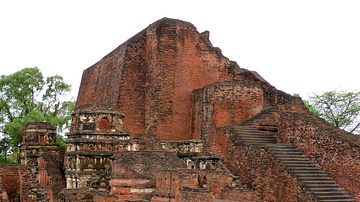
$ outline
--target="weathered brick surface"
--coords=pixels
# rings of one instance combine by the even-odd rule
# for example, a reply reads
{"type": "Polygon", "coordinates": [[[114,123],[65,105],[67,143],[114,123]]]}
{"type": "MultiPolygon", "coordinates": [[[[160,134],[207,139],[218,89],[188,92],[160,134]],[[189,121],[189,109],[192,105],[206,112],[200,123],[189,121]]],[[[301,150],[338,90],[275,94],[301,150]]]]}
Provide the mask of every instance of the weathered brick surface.
{"type": "Polygon", "coordinates": [[[246,192],[242,189],[236,189],[232,184],[233,181],[232,176],[228,171],[201,170],[177,169],[175,170],[170,170],[161,172],[156,175],[156,189],[155,196],[150,200],[154,202],[167,201],[175,201],[179,202],[186,201],[213,201],[214,198],[225,199],[231,199],[226,195],[231,194],[234,200],[243,201],[250,198],[254,200],[255,199],[254,192],[248,191],[246,192]]]}
{"type": "Polygon", "coordinates": [[[136,134],[131,137],[129,144],[131,146],[131,150],[136,151],[160,151],[158,150],[163,151],[163,150],[159,137],[155,135],[147,134],[136,134]]]}
{"type": "Polygon", "coordinates": [[[156,178],[156,174],[165,170],[179,168],[184,168],[185,164],[177,157],[175,153],[163,150],[159,138],[154,135],[137,134],[132,136],[129,143],[130,149],[129,151],[121,152],[117,154],[113,157],[114,159],[111,169],[111,178],[110,183],[111,190],[110,194],[114,195],[118,200],[135,200],[146,199],[150,200],[155,190],[156,178]]]}
{"type": "Polygon", "coordinates": [[[205,189],[199,189],[183,188],[180,193],[180,196],[179,201],[196,202],[202,201],[203,202],[212,202],[214,199],[211,193],[205,189]]]}
{"type": "Polygon", "coordinates": [[[205,34],[199,34],[195,27],[190,23],[165,18],[154,23],[120,46],[93,66],[84,71],[76,108],[86,107],[88,105],[103,105],[112,107],[125,113],[126,117],[125,130],[129,130],[132,134],[148,132],[158,134],[162,140],[176,140],[191,139],[191,94],[194,89],[201,88],[208,84],[220,81],[232,80],[240,69],[237,65],[221,55],[220,51],[212,46],[205,34]]]}
{"type": "MultiPolygon", "coordinates": [[[[38,184],[38,180],[36,174],[34,174],[30,166],[24,165],[0,165],[0,168],[2,175],[0,176],[3,182],[3,186],[0,188],[3,192],[3,196],[7,197],[9,201],[33,202],[39,199],[39,193],[43,194],[44,197],[48,199],[52,196],[47,196],[46,191],[38,184]]],[[[53,191],[49,190],[49,194],[53,191]]]]}
{"type": "Polygon", "coordinates": [[[211,141],[209,134],[213,134],[216,133],[216,128],[225,126],[238,124],[263,110],[264,102],[263,90],[261,88],[257,83],[252,83],[245,81],[222,82],[211,84],[201,89],[194,91],[193,96],[193,133],[199,135],[200,133],[202,139],[206,141],[211,141]]]}
{"type": "Polygon", "coordinates": [[[19,199],[20,195],[20,177],[18,171],[18,165],[1,165],[0,169],[1,169],[2,176],[1,177],[3,183],[2,190],[7,192],[8,197],[10,200],[19,199]]]}
{"type": "MultiPolygon", "coordinates": [[[[185,164],[174,154],[176,153],[171,153],[164,151],[140,151],[132,152],[124,152],[114,155],[115,160],[113,165],[116,166],[116,164],[124,165],[129,169],[135,171],[140,174],[144,177],[150,179],[155,180],[155,176],[157,172],[168,169],[181,168],[185,168],[185,164]]],[[[113,172],[114,175],[118,174],[118,172],[113,172]]]]}
{"type": "Polygon", "coordinates": [[[49,184],[44,184],[44,187],[50,188],[53,194],[50,196],[56,200],[58,194],[65,186],[64,163],[64,156],[65,150],[61,148],[58,148],[58,150],[53,150],[44,152],[42,156],[45,162],[44,169],[46,172],[50,182],[49,184]]]}
{"type": "Polygon", "coordinates": [[[225,188],[221,190],[221,192],[219,196],[220,199],[232,201],[232,200],[236,199],[240,201],[257,201],[256,198],[255,192],[247,190],[242,189],[244,188],[230,187],[225,187],[225,188]]]}
{"type": "Polygon", "coordinates": [[[101,192],[100,195],[99,192],[95,190],[83,189],[63,189],[59,194],[58,201],[61,202],[90,202],[95,201],[94,198],[95,195],[99,195],[101,196],[101,192]]]}
{"type": "Polygon", "coordinates": [[[304,104],[300,97],[294,97],[282,91],[277,89],[261,77],[257,72],[251,71],[242,71],[241,73],[237,74],[237,78],[236,79],[244,82],[251,83],[261,88],[263,92],[264,102],[264,108],[273,107],[275,107],[282,111],[287,112],[303,112],[303,113],[307,112],[307,109],[304,104]]]}

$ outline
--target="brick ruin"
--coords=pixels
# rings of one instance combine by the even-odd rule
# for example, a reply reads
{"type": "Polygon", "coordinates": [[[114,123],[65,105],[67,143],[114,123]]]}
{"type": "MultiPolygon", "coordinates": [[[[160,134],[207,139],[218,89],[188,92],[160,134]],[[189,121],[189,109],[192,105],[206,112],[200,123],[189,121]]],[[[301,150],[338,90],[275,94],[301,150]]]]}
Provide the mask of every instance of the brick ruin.
{"type": "Polygon", "coordinates": [[[1,201],[22,201],[26,202],[41,201],[94,201],[99,202],[144,201],[160,202],[171,201],[316,201],[360,201],[360,136],[347,133],[310,114],[301,99],[276,89],[257,73],[239,67],[236,63],[223,56],[220,49],[212,46],[208,32],[199,33],[191,23],[173,19],[164,18],[152,24],[124,43],[88,69],[84,70],[65,151],[55,144],[55,129],[47,123],[30,123],[24,128],[21,149],[21,165],[0,165],[1,201]]]}
{"type": "Polygon", "coordinates": [[[23,128],[22,141],[20,151],[20,156],[21,164],[15,165],[1,165],[0,168],[1,201],[6,202],[16,201],[33,202],[37,201],[44,202],[56,201],[57,195],[61,192],[65,185],[64,166],[64,161],[65,149],[61,148],[56,142],[56,129],[48,123],[44,122],[33,122],[28,124],[23,128]]]}

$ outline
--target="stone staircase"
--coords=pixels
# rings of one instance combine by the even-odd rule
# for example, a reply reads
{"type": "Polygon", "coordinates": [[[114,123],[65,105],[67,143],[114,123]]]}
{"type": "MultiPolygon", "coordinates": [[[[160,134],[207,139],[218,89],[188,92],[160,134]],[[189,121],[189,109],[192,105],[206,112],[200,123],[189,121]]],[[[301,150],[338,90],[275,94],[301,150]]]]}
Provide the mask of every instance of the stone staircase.
{"type": "Polygon", "coordinates": [[[247,145],[251,145],[264,148],[284,165],[287,171],[292,175],[297,178],[304,188],[313,194],[317,201],[322,202],[357,202],[354,198],[339,185],[332,178],[313,163],[299,150],[291,144],[285,144],[277,143],[276,138],[269,132],[260,131],[251,125],[252,121],[269,112],[270,111],[265,112],[256,115],[242,124],[237,126],[232,126],[232,131],[236,136],[236,140],[235,144],[247,145]]]}
{"type": "Polygon", "coordinates": [[[327,202],[356,202],[356,200],[352,198],[352,196],[341,187],[327,174],[318,167],[306,157],[296,148],[290,144],[267,144],[263,146],[273,155],[285,166],[289,173],[296,177],[301,184],[309,191],[313,194],[318,201],[327,202]]]}
{"type": "Polygon", "coordinates": [[[238,143],[246,145],[257,145],[274,144],[278,143],[274,137],[271,133],[264,132],[257,129],[249,125],[241,125],[239,126],[234,126],[232,127],[232,131],[236,134],[237,134],[236,138],[238,143]]]}

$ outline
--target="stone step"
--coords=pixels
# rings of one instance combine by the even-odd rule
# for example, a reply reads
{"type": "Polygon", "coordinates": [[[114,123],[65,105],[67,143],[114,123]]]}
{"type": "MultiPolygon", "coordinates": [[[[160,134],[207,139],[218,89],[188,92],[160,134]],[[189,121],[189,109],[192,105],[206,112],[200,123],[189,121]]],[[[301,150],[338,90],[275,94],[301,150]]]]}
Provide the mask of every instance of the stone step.
{"type": "Polygon", "coordinates": [[[259,137],[270,138],[274,139],[276,138],[271,135],[269,134],[264,134],[248,133],[240,132],[236,132],[237,136],[242,137],[259,137]]]}
{"type": "Polygon", "coordinates": [[[282,156],[278,157],[280,156],[276,156],[277,158],[278,159],[279,159],[281,163],[286,164],[297,164],[295,163],[302,164],[314,164],[311,162],[307,160],[309,159],[305,158],[298,158],[300,157],[290,158],[282,156]]]}
{"type": "Polygon", "coordinates": [[[302,155],[294,154],[273,154],[275,157],[281,161],[306,161],[310,162],[308,158],[302,155]]]}
{"type": "MultiPolygon", "coordinates": [[[[297,161],[284,163],[280,160],[280,161],[284,166],[294,168],[296,166],[300,167],[298,168],[307,167],[311,167],[318,168],[318,170],[321,171],[320,168],[319,169],[315,164],[308,162],[301,162],[297,161]]],[[[314,171],[316,172],[315,169],[314,171]]]]}
{"type": "Polygon", "coordinates": [[[307,172],[303,172],[299,171],[299,172],[292,173],[298,178],[302,178],[313,177],[315,178],[316,177],[330,177],[325,173],[319,173],[321,172],[317,173],[307,172]]]}
{"type": "Polygon", "coordinates": [[[275,155],[279,154],[283,154],[295,156],[301,156],[303,153],[299,151],[294,150],[290,150],[282,151],[274,150],[276,151],[271,151],[271,153],[275,155]]]}
{"type": "Polygon", "coordinates": [[[278,144],[270,145],[266,148],[271,149],[280,149],[278,150],[285,149],[293,149],[295,148],[285,145],[280,145],[280,143],[276,143],[278,144]]]}
{"type": "Polygon", "coordinates": [[[238,127],[234,126],[236,127],[232,127],[233,130],[237,132],[251,133],[260,134],[267,134],[271,135],[272,134],[267,131],[261,131],[255,128],[251,127],[238,127]]]}
{"type": "Polygon", "coordinates": [[[311,187],[307,187],[307,189],[312,191],[312,193],[319,192],[330,192],[345,191],[342,187],[339,186],[335,187],[315,187],[309,186],[311,187]]]}
{"type": "Polygon", "coordinates": [[[304,161],[308,161],[308,158],[304,156],[300,155],[293,156],[285,155],[276,155],[278,159],[280,159],[282,161],[289,161],[293,160],[304,161]]]}
{"type": "Polygon", "coordinates": [[[299,151],[297,149],[288,147],[268,147],[268,150],[271,151],[299,151]]]}
{"type": "Polygon", "coordinates": [[[285,159],[284,161],[284,158],[278,158],[282,164],[287,165],[311,165],[316,166],[315,164],[309,161],[304,159],[294,158],[294,160],[285,159]]]}
{"type": "Polygon", "coordinates": [[[329,199],[333,199],[331,200],[338,199],[351,199],[351,196],[347,195],[343,195],[340,194],[336,195],[328,195],[320,196],[316,196],[316,198],[321,200],[326,199],[324,200],[329,199]]]}
{"type": "Polygon", "coordinates": [[[277,149],[272,148],[268,148],[268,151],[272,153],[280,153],[285,152],[283,153],[290,152],[297,152],[302,154],[301,152],[295,149],[287,149],[289,148],[284,149],[280,149],[276,148],[277,149]]]}
{"type": "Polygon", "coordinates": [[[251,124],[252,125],[246,124],[245,125],[243,124],[235,126],[231,127],[236,130],[246,130],[251,131],[262,132],[264,131],[259,130],[256,128],[251,124]]]}
{"type": "Polygon", "coordinates": [[[318,201],[320,202],[357,202],[357,200],[350,198],[348,199],[324,199],[318,201]]]}
{"type": "Polygon", "coordinates": [[[270,147],[266,148],[270,151],[268,152],[281,152],[294,151],[298,151],[299,153],[299,150],[292,148],[281,147],[277,148],[273,147],[268,148],[270,147]]]}
{"type": "Polygon", "coordinates": [[[270,143],[266,142],[253,142],[251,143],[243,143],[246,145],[252,145],[261,147],[265,147],[263,146],[270,143]]]}
{"type": "Polygon", "coordinates": [[[255,145],[262,145],[260,146],[265,147],[266,144],[269,144],[273,142],[265,141],[255,141],[257,142],[253,141],[254,142],[247,141],[249,142],[244,142],[244,144],[255,145]]]}
{"type": "Polygon", "coordinates": [[[260,131],[257,127],[256,129],[253,124],[248,122],[244,122],[240,125],[236,125],[231,127],[236,130],[241,130],[254,131],[264,133],[270,133],[272,132],[261,130],[260,131]]]}
{"type": "Polygon", "coordinates": [[[257,129],[252,130],[248,129],[233,128],[233,132],[236,132],[238,134],[242,134],[247,135],[245,134],[258,135],[267,135],[272,136],[272,134],[271,133],[258,131],[257,129]]]}
{"type": "Polygon", "coordinates": [[[269,137],[253,136],[240,136],[240,135],[236,138],[244,140],[246,139],[249,140],[271,140],[276,142],[276,139],[272,138],[273,137],[269,137]]]}
{"type": "Polygon", "coordinates": [[[252,137],[267,138],[276,140],[276,138],[274,136],[265,134],[261,134],[247,133],[238,133],[236,134],[240,137],[252,137]]]}
{"type": "Polygon", "coordinates": [[[333,179],[322,179],[306,180],[305,179],[300,181],[304,184],[309,184],[307,185],[312,184],[335,184],[339,186],[333,179]]]}
{"type": "Polygon", "coordinates": [[[254,141],[265,140],[263,141],[268,141],[276,143],[276,140],[271,138],[268,138],[264,137],[266,138],[258,137],[239,137],[240,140],[254,141]]]}
{"type": "Polygon", "coordinates": [[[241,139],[244,143],[260,143],[258,142],[265,143],[269,143],[267,144],[271,143],[275,143],[277,142],[273,140],[259,139],[255,139],[251,140],[241,139]]]}
{"type": "Polygon", "coordinates": [[[315,171],[315,172],[319,170],[319,168],[315,167],[300,167],[302,168],[294,167],[287,167],[287,169],[289,169],[291,171],[299,171],[308,170],[315,171]]]}
{"type": "Polygon", "coordinates": [[[281,160],[281,163],[286,164],[313,164],[312,162],[305,160],[301,160],[296,159],[292,160],[281,160]]]}
{"type": "Polygon", "coordinates": [[[295,147],[287,143],[279,143],[275,145],[268,145],[272,148],[283,148],[284,147],[289,148],[293,148],[295,147]]]}
{"type": "Polygon", "coordinates": [[[316,181],[328,180],[332,180],[332,178],[328,176],[297,176],[298,179],[302,181],[306,181],[310,180],[308,181],[313,181],[318,180],[316,181]]]}
{"type": "Polygon", "coordinates": [[[313,191],[313,194],[317,196],[321,196],[332,195],[342,195],[340,194],[344,195],[349,196],[349,193],[345,191],[341,190],[337,190],[339,191],[313,191]]]}
{"type": "Polygon", "coordinates": [[[242,123],[241,125],[246,124],[252,124],[253,121],[259,118],[260,118],[265,115],[268,115],[273,112],[278,112],[279,110],[275,108],[267,108],[269,109],[264,109],[264,110],[256,114],[243,122],[242,123]]]}
{"type": "Polygon", "coordinates": [[[308,158],[302,154],[302,153],[298,151],[287,150],[285,151],[270,151],[270,153],[276,156],[286,157],[286,156],[291,159],[292,158],[297,159],[295,158],[304,157],[303,160],[308,160],[308,158]]]}
{"type": "Polygon", "coordinates": [[[326,172],[322,170],[318,169],[320,170],[294,170],[291,172],[297,175],[298,174],[326,174],[326,172]]]}
{"type": "Polygon", "coordinates": [[[300,163],[290,163],[286,164],[283,164],[287,167],[297,167],[301,168],[306,167],[312,167],[317,168],[314,164],[308,163],[304,164],[300,163]]]}
{"type": "Polygon", "coordinates": [[[261,115],[264,115],[262,114],[258,114],[249,119],[244,121],[244,122],[241,123],[241,125],[254,125],[252,124],[253,122],[256,118],[260,118],[261,115]]]}
{"type": "Polygon", "coordinates": [[[249,141],[256,140],[261,140],[274,141],[276,144],[276,139],[264,137],[248,136],[249,137],[245,136],[239,136],[238,139],[243,140],[251,140],[249,141]]]}
{"type": "Polygon", "coordinates": [[[248,145],[260,145],[261,147],[265,147],[263,146],[270,143],[267,141],[258,141],[256,142],[242,142],[243,144],[248,145]]]}
{"type": "Polygon", "coordinates": [[[329,182],[313,181],[302,181],[302,183],[306,186],[304,187],[313,188],[340,188],[340,186],[335,182],[329,182]]]}
{"type": "Polygon", "coordinates": [[[292,146],[287,144],[283,144],[277,143],[278,144],[268,145],[267,148],[270,152],[277,151],[296,151],[301,152],[298,149],[292,146]]]}
{"type": "Polygon", "coordinates": [[[259,134],[241,134],[239,133],[237,134],[239,138],[259,138],[272,139],[276,140],[276,138],[272,137],[274,136],[259,134]]]}

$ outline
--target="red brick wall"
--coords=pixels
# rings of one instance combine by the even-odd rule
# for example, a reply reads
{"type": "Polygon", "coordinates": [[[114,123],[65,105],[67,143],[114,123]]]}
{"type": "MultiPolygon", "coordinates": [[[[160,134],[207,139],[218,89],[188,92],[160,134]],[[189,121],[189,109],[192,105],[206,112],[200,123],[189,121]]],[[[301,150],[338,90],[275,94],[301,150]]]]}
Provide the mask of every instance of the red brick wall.
{"type": "Polygon", "coordinates": [[[227,65],[228,60],[217,53],[197,31],[193,25],[187,23],[172,21],[163,21],[150,27],[148,33],[153,34],[149,38],[148,48],[150,65],[149,66],[149,76],[153,82],[149,86],[147,97],[147,109],[146,116],[153,120],[147,126],[150,131],[154,131],[161,136],[162,140],[172,140],[191,139],[190,121],[191,119],[191,94],[194,89],[201,88],[208,84],[218,81],[231,80],[233,76],[227,65]],[[156,98],[151,96],[157,95],[156,98]]]}
{"type": "Polygon", "coordinates": [[[165,198],[172,199],[176,201],[188,201],[184,199],[184,197],[190,200],[195,200],[195,197],[199,201],[205,192],[208,196],[204,198],[205,201],[209,196],[216,197],[220,195],[221,190],[225,187],[232,185],[232,176],[229,172],[225,171],[205,170],[199,170],[179,169],[177,170],[165,171],[161,172],[156,175],[156,192],[153,201],[161,201],[160,197],[161,198],[165,198]],[[195,193],[190,193],[191,191],[195,193]]]}
{"type": "Polygon", "coordinates": [[[3,185],[2,190],[2,191],[6,191],[10,200],[15,198],[19,198],[20,196],[20,179],[18,167],[20,167],[17,165],[1,165],[0,168],[2,171],[2,177],[1,175],[3,185]]]}
{"type": "Polygon", "coordinates": [[[120,87],[117,82],[111,82],[116,80],[116,79],[120,80],[123,72],[123,68],[122,68],[125,52],[125,47],[120,47],[115,50],[103,58],[102,60],[95,64],[90,68],[84,70],[81,82],[81,86],[79,92],[77,102],[76,104],[77,108],[84,105],[89,105],[93,102],[98,104],[101,106],[114,106],[119,94],[120,87]]]}
{"type": "Polygon", "coordinates": [[[115,196],[109,195],[95,195],[93,199],[94,202],[117,202],[118,200],[115,196]]]}
{"type": "Polygon", "coordinates": [[[193,96],[194,101],[193,106],[193,116],[192,120],[194,137],[201,133],[201,138],[207,141],[212,141],[210,134],[216,133],[216,128],[226,126],[238,124],[263,110],[264,104],[264,100],[263,91],[260,86],[257,86],[256,83],[251,83],[243,81],[221,82],[212,84],[207,86],[202,89],[194,91],[193,96]]]}
{"type": "Polygon", "coordinates": [[[227,187],[220,192],[219,198],[230,201],[236,199],[239,201],[249,202],[253,201],[257,201],[255,193],[252,191],[244,190],[243,188],[227,187]]]}
{"type": "Polygon", "coordinates": [[[42,152],[42,156],[45,164],[43,170],[44,174],[47,174],[43,177],[45,178],[46,182],[43,187],[48,188],[52,190],[50,197],[56,200],[57,198],[58,193],[65,187],[66,181],[65,183],[64,166],[64,155],[65,149],[61,148],[53,149],[54,148],[49,148],[48,150],[44,148],[42,152]]]}
{"type": "Polygon", "coordinates": [[[244,82],[251,83],[259,87],[263,90],[264,103],[264,107],[266,108],[271,107],[275,107],[282,111],[291,112],[300,112],[304,113],[308,111],[300,97],[294,97],[291,95],[282,91],[277,89],[265,80],[257,73],[253,71],[241,71],[237,76],[236,80],[240,80],[244,82]]]}
{"type": "Polygon", "coordinates": [[[199,190],[187,189],[183,189],[181,192],[180,199],[179,197],[179,202],[200,202],[198,201],[205,202],[213,202],[214,199],[211,193],[205,190],[199,190]]]}
{"type": "Polygon", "coordinates": [[[172,185],[174,180],[171,172],[160,172],[156,174],[156,195],[160,197],[169,197],[174,198],[174,189],[172,185]]]}
{"type": "Polygon", "coordinates": [[[39,186],[38,187],[36,175],[31,174],[31,167],[24,165],[13,165],[7,164],[9,165],[0,165],[1,173],[2,173],[1,177],[3,182],[3,187],[2,185],[1,190],[6,192],[8,196],[9,201],[19,201],[30,202],[34,199],[36,199],[36,191],[33,190],[38,190],[39,186]]]}
{"type": "Polygon", "coordinates": [[[236,63],[232,63],[220,53],[219,49],[213,48],[205,35],[200,35],[192,24],[177,20],[163,19],[156,22],[126,42],[93,66],[84,71],[78,97],[76,108],[86,107],[86,105],[113,106],[125,114],[125,129],[133,134],[146,132],[158,134],[162,140],[177,140],[192,139],[191,126],[191,94],[194,89],[201,88],[208,84],[219,81],[232,80],[239,68],[235,67],[236,63]]]}
{"type": "MultiPolygon", "coordinates": [[[[94,196],[98,195],[100,199],[101,198],[102,194],[96,190],[84,189],[63,189],[59,194],[59,196],[58,201],[61,202],[86,202],[93,201],[98,202],[96,201],[94,200],[94,196]]],[[[99,200],[99,202],[114,202],[113,200],[105,201],[103,201],[99,200]]]]}

